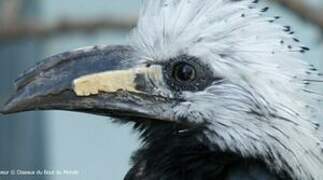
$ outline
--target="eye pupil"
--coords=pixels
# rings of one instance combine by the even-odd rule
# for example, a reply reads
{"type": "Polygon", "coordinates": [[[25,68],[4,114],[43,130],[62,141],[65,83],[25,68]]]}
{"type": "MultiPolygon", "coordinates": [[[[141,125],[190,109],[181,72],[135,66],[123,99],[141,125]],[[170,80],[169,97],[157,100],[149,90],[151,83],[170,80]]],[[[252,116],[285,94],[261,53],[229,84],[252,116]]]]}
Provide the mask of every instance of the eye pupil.
{"type": "Polygon", "coordinates": [[[194,80],[195,78],[196,73],[194,67],[191,65],[187,63],[179,63],[174,66],[174,68],[173,75],[176,80],[181,82],[185,82],[194,80]]]}

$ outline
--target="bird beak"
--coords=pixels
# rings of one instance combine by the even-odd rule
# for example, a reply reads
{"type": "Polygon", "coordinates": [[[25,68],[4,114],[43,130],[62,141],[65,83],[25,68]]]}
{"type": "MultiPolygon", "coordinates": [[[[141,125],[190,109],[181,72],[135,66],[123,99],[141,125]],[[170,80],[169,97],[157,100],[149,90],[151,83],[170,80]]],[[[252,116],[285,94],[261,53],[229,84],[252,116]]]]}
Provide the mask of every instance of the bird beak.
{"type": "Polygon", "coordinates": [[[125,118],[134,119],[139,118],[172,121],[169,111],[174,102],[169,98],[155,94],[151,83],[154,82],[154,85],[163,83],[162,68],[158,65],[149,66],[149,67],[134,66],[136,58],[135,52],[130,46],[107,46],[101,47],[97,46],[90,48],[85,48],[56,55],[45,60],[22,75],[16,82],[16,90],[15,94],[2,109],[2,114],[9,114],[19,112],[37,110],[62,110],[82,112],[125,118]]]}

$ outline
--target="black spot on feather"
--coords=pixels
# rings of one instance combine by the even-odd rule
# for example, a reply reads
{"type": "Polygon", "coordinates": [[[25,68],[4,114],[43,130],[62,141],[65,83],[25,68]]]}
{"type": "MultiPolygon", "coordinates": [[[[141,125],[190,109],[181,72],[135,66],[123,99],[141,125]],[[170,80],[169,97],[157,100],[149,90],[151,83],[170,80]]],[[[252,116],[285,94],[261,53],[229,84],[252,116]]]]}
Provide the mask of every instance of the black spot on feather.
{"type": "Polygon", "coordinates": [[[300,40],[296,38],[294,38],[292,39],[296,42],[300,42],[300,40]]]}
{"type": "Polygon", "coordinates": [[[262,9],[261,12],[267,12],[269,9],[269,7],[266,7],[262,9]]]}
{"type": "Polygon", "coordinates": [[[284,26],[284,31],[288,32],[292,29],[291,28],[290,26],[284,26]]]}

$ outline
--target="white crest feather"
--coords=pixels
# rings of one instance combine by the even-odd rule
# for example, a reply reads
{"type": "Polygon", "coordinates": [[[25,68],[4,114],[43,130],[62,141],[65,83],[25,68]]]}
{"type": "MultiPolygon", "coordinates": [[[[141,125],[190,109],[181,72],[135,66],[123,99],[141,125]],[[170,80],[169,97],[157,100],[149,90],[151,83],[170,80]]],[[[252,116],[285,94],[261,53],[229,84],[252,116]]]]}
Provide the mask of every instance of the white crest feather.
{"type": "Polygon", "coordinates": [[[265,17],[251,0],[143,0],[143,7],[138,24],[131,35],[131,43],[138,51],[142,59],[150,61],[165,61],[177,56],[184,54],[197,57],[211,66],[215,73],[225,77],[227,82],[219,86],[212,86],[202,92],[194,93],[186,92],[184,93],[188,101],[177,107],[178,115],[189,114],[194,116],[195,121],[200,119],[198,112],[204,112],[213,120],[213,128],[205,134],[220,147],[224,150],[230,150],[241,154],[246,157],[255,157],[264,159],[268,166],[278,171],[285,170],[295,179],[301,180],[308,179],[318,180],[323,178],[323,163],[322,144],[315,117],[321,116],[321,111],[317,102],[322,98],[320,94],[314,92],[303,82],[321,82],[316,74],[302,58],[302,52],[307,49],[303,47],[289,33],[285,32],[288,28],[271,22],[272,18],[265,17]],[[212,107],[208,102],[212,102],[212,107]]]}

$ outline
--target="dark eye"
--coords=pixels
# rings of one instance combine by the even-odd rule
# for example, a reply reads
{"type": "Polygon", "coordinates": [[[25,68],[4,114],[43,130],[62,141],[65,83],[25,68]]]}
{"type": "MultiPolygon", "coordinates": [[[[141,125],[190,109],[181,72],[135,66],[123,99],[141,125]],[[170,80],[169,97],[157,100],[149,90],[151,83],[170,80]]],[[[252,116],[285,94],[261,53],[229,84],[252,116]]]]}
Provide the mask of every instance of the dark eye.
{"type": "Polygon", "coordinates": [[[196,72],[195,68],[191,65],[187,63],[183,62],[180,62],[174,65],[173,73],[173,76],[177,81],[182,82],[187,82],[192,81],[194,80],[196,76],[196,72]]]}
{"type": "Polygon", "coordinates": [[[166,82],[170,89],[174,90],[175,92],[188,91],[197,92],[195,91],[200,91],[211,85],[213,82],[218,80],[219,78],[215,77],[213,72],[208,65],[203,63],[199,58],[192,56],[185,55],[181,55],[170,59],[164,62],[163,67],[163,74],[166,82]]]}

